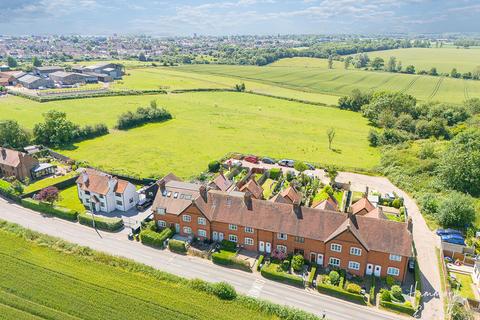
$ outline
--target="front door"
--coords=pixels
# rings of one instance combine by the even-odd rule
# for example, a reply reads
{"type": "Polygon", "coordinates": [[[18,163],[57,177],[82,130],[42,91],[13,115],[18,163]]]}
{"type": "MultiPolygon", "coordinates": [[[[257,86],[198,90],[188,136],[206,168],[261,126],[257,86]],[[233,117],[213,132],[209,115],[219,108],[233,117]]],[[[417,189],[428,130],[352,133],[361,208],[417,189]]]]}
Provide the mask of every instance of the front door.
{"type": "Polygon", "coordinates": [[[212,238],[213,236],[213,241],[218,241],[218,232],[217,231],[213,231],[213,235],[212,238]]]}
{"type": "Polygon", "coordinates": [[[224,234],[223,233],[219,233],[218,235],[218,239],[219,241],[223,241],[224,238],[224,234]]]}
{"type": "Polygon", "coordinates": [[[323,254],[318,254],[317,257],[317,263],[319,266],[323,266],[323,254]]]}
{"type": "Polygon", "coordinates": [[[374,270],[374,274],[376,277],[380,277],[381,273],[381,267],[380,265],[376,265],[374,270]]]}
{"type": "Polygon", "coordinates": [[[373,272],[373,265],[371,264],[367,264],[366,271],[366,275],[371,275],[373,272]]]}
{"type": "Polygon", "coordinates": [[[313,263],[311,264],[316,263],[316,253],[310,253],[310,262],[313,263]]]}
{"type": "Polygon", "coordinates": [[[176,233],[179,233],[180,231],[180,224],[176,223],[175,225],[175,229],[176,233]]]}
{"type": "Polygon", "coordinates": [[[259,241],[259,250],[260,252],[264,252],[265,250],[265,243],[263,241],[259,241]]]}
{"type": "Polygon", "coordinates": [[[266,250],[265,250],[267,254],[271,253],[271,244],[270,242],[266,242],[266,250]]]}

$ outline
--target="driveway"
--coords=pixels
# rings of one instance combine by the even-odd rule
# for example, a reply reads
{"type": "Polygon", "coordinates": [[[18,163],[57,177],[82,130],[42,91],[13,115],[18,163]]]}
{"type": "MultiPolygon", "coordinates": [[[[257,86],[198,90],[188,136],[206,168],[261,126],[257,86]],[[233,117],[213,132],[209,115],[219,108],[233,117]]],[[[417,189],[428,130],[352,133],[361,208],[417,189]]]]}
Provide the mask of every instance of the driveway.
{"type": "MultiPolygon", "coordinates": [[[[351,190],[356,191],[365,192],[367,186],[372,189],[382,193],[393,192],[404,198],[404,203],[410,217],[412,217],[413,225],[413,238],[417,252],[417,259],[421,272],[421,278],[424,297],[424,302],[422,314],[422,318],[429,319],[444,319],[443,304],[443,294],[440,283],[441,279],[437,261],[436,248],[441,248],[440,241],[437,235],[428,228],[418,207],[413,199],[407,193],[393,185],[386,177],[371,176],[347,172],[339,172],[336,181],[342,183],[351,183],[351,190]]],[[[291,168],[282,167],[276,164],[272,165],[260,163],[254,164],[246,161],[242,161],[242,165],[249,168],[258,167],[268,169],[276,167],[286,170],[295,170],[291,168]]],[[[320,169],[304,171],[306,173],[312,173],[318,177],[323,183],[328,183],[329,180],[324,171],[320,169]]]]}
{"type": "MultiPolygon", "coordinates": [[[[225,281],[232,284],[239,292],[250,296],[268,300],[280,304],[292,306],[321,316],[325,312],[327,318],[334,320],[383,320],[408,319],[388,312],[358,305],[317,293],[313,291],[296,288],[265,279],[257,273],[250,274],[242,271],[226,268],[212,264],[210,261],[190,256],[177,255],[165,250],[158,250],[127,240],[127,230],[117,233],[98,232],[88,227],[56,218],[46,217],[0,198],[0,219],[17,223],[27,228],[64,239],[72,242],[114,255],[125,257],[167,272],[188,278],[199,278],[212,282],[225,281]]],[[[437,317],[427,319],[441,319],[437,317]]]]}

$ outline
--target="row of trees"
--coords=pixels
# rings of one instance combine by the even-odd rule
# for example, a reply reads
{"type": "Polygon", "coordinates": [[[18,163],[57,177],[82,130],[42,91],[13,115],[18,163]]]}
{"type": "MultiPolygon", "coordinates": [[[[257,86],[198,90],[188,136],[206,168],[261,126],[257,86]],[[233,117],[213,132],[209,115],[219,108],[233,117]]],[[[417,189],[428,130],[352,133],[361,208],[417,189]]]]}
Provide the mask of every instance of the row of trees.
{"type": "Polygon", "coordinates": [[[172,115],[164,108],[157,108],[157,104],[155,100],[151,101],[151,102],[149,107],[140,107],[134,112],[129,111],[120,115],[117,122],[116,128],[121,130],[125,130],[131,128],[143,125],[143,124],[157,122],[162,122],[167,120],[172,119],[172,115]]]}
{"type": "Polygon", "coordinates": [[[36,124],[31,132],[20,126],[18,122],[14,120],[7,120],[0,123],[0,145],[15,149],[20,150],[32,143],[40,144],[52,147],[62,147],[67,146],[72,143],[104,135],[109,133],[108,127],[104,124],[98,124],[93,126],[89,125],[82,127],[73,123],[66,118],[66,113],[54,110],[43,113],[44,118],[44,122],[36,124]]]}

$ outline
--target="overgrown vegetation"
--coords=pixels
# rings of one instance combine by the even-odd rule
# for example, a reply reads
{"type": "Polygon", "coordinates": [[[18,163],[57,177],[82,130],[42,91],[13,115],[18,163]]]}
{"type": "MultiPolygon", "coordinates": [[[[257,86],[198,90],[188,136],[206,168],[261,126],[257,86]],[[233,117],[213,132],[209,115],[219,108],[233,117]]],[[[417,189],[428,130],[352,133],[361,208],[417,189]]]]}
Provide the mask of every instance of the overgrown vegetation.
{"type": "Polygon", "coordinates": [[[162,122],[167,120],[172,119],[172,115],[168,111],[163,108],[157,108],[157,104],[155,100],[152,100],[149,107],[140,107],[134,112],[128,111],[120,115],[116,124],[116,128],[122,130],[126,130],[131,128],[140,126],[144,124],[149,123],[162,122]]]}

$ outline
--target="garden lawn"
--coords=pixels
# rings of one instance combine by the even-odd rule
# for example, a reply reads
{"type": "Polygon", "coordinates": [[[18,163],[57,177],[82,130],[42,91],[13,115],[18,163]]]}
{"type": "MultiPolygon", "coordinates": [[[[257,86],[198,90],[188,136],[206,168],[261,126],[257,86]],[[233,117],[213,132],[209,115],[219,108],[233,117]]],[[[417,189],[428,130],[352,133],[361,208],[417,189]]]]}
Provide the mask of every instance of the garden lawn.
{"type": "Polygon", "coordinates": [[[69,179],[76,175],[76,172],[73,171],[63,176],[53,177],[47,177],[43,179],[36,181],[33,182],[24,188],[24,193],[28,193],[41,190],[42,189],[52,185],[69,179]]]}
{"type": "MultiPolygon", "coordinates": [[[[248,308],[236,301],[223,301],[211,295],[191,289],[177,278],[167,274],[157,277],[124,269],[93,261],[87,256],[83,257],[60,253],[51,249],[41,239],[38,245],[24,240],[6,231],[0,230],[0,241],[0,316],[13,316],[17,319],[67,319],[163,319],[167,320],[200,319],[247,319],[273,319],[273,317],[248,308]]],[[[104,262],[114,258],[104,257],[104,262]]],[[[68,245],[63,248],[68,251],[68,245]]]]}
{"type": "Polygon", "coordinates": [[[77,186],[75,185],[60,191],[60,200],[55,204],[58,206],[67,208],[73,210],[77,211],[78,213],[82,213],[86,211],[86,210],[84,206],[79,199],[78,196],[77,186]]]}
{"type": "MultiPolygon", "coordinates": [[[[254,95],[230,92],[217,93],[207,92],[156,96],[158,105],[164,107],[172,113],[174,119],[162,123],[150,124],[126,131],[113,131],[108,135],[75,144],[76,149],[59,151],[77,160],[86,160],[92,165],[118,172],[143,176],[161,176],[170,172],[185,178],[193,176],[206,169],[208,162],[222,157],[229,152],[239,152],[279,158],[289,158],[322,164],[337,164],[346,169],[373,169],[379,162],[379,150],[369,146],[367,138],[370,129],[366,120],[358,113],[326,107],[314,106],[254,95]],[[329,151],[326,131],[331,127],[336,128],[336,136],[333,144],[337,152],[329,151]]],[[[110,120],[118,110],[125,108],[118,97],[108,98],[82,99],[83,109],[92,111],[101,109],[99,116],[91,118],[89,122],[110,120]],[[109,116],[103,113],[110,111],[109,116]]],[[[132,105],[146,104],[152,97],[120,97],[132,105]]],[[[63,101],[66,107],[71,101],[63,101]]]]}
{"type": "Polygon", "coordinates": [[[465,298],[471,299],[475,301],[476,297],[472,289],[472,285],[473,283],[470,275],[463,274],[451,272],[449,273],[455,275],[457,281],[461,284],[459,290],[457,291],[457,288],[453,288],[454,290],[458,292],[459,295],[465,298]]]}
{"type": "Polygon", "coordinates": [[[265,199],[269,199],[273,191],[276,181],[272,179],[267,179],[262,186],[263,190],[263,195],[265,199]]]}

